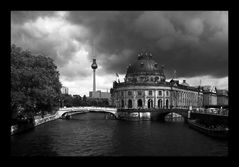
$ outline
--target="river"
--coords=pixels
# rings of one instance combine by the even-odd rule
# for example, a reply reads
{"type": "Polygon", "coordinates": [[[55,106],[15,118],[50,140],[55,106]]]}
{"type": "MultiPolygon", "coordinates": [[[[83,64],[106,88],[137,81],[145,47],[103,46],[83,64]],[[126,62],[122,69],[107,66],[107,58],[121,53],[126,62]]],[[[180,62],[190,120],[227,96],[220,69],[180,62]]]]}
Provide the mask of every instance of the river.
{"type": "Polygon", "coordinates": [[[11,155],[16,156],[228,156],[228,142],[223,140],[214,139],[189,128],[183,121],[167,121],[163,122],[155,121],[129,121],[105,119],[105,113],[86,113],[82,114],[74,115],[71,120],[64,120],[60,119],[43,124],[27,132],[11,136],[11,155]]]}

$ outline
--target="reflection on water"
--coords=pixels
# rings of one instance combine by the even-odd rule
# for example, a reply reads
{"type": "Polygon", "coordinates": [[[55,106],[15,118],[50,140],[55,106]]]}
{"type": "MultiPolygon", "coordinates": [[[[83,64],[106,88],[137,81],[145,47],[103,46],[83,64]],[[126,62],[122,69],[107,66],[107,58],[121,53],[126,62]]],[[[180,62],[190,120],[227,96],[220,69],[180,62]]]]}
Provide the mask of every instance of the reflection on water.
{"type": "Polygon", "coordinates": [[[213,139],[189,128],[183,121],[178,118],[169,119],[164,122],[152,121],[128,121],[105,119],[106,115],[103,113],[88,113],[82,114],[74,115],[72,120],[56,120],[42,125],[29,132],[17,135],[11,136],[11,151],[12,155],[29,156],[39,155],[44,156],[117,156],[226,156],[228,153],[228,142],[213,139]]]}

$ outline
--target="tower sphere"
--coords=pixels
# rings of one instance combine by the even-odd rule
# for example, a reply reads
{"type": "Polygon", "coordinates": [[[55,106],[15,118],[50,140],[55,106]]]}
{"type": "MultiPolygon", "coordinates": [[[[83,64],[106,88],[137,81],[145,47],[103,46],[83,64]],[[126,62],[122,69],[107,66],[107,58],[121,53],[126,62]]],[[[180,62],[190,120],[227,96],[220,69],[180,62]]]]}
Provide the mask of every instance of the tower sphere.
{"type": "Polygon", "coordinates": [[[96,63],[96,59],[93,59],[93,61],[92,66],[91,64],[92,69],[97,69],[97,67],[98,67],[96,63]]]}

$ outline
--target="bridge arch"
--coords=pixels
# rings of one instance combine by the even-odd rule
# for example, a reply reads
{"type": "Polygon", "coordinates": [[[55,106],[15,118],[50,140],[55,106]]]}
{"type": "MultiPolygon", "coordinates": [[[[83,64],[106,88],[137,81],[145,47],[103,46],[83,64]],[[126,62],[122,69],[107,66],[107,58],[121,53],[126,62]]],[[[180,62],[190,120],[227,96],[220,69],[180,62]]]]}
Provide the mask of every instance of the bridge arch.
{"type": "Polygon", "coordinates": [[[166,116],[171,113],[175,113],[181,116],[185,119],[187,119],[188,115],[188,109],[159,109],[159,112],[155,113],[157,116],[155,117],[156,119],[164,121],[166,116]]]}

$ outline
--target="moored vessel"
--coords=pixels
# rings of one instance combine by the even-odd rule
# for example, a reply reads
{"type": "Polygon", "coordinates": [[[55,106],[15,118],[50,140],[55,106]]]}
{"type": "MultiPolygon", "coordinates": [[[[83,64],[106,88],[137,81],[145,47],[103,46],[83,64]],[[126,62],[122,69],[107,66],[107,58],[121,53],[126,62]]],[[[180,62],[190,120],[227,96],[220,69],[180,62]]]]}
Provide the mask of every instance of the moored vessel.
{"type": "Polygon", "coordinates": [[[226,139],[228,138],[229,130],[226,126],[226,128],[220,127],[209,128],[202,125],[196,122],[196,120],[194,120],[188,119],[187,122],[190,128],[194,129],[203,133],[209,136],[217,138],[221,138],[226,139]]]}

